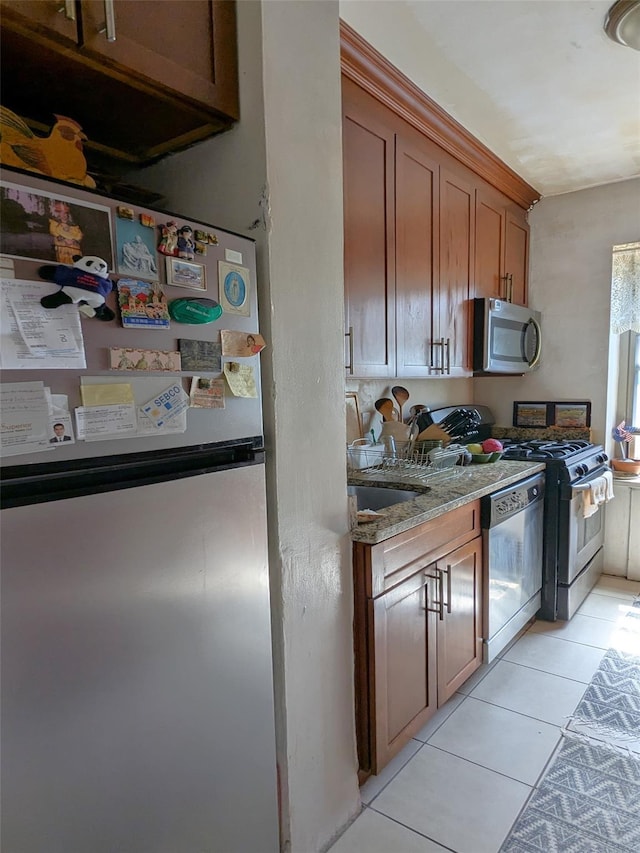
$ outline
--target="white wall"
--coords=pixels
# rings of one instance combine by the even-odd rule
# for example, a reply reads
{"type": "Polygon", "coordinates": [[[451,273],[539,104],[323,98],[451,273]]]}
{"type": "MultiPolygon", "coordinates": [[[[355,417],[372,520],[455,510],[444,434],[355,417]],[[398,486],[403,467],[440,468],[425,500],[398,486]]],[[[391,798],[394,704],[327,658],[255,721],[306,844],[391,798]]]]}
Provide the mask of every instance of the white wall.
{"type": "Polygon", "coordinates": [[[612,360],[610,372],[609,327],[612,256],[612,245],[638,240],[640,235],[640,178],[576,192],[542,199],[529,214],[531,229],[530,274],[530,305],[542,312],[544,347],[541,368],[528,376],[516,378],[479,378],[474,381],[474,400],[492,406],[498,423],[511,424],[512,400],[591,400],[593,438],[597,443],[607,442],[615,416],[615,399],[606,400],[609,380],[615,383],[616,368],[612,360]]]}
{"type": "Polygon", "coordinates": [[[316,853],[359,811],[354,725],[351,548],[347,527],[343,347],[342,176],[338,6],[334,0],[295,2],[245,0],[238,4],[240,65],[241,121],[232,131],[166,160],[135,178],[167,195],[166,206],[257,238],[261,329],[269,344],[262,355],[269,506],[270,569],[273,618],[278,760],[282,791],[283,849],[298,853],[316,853]],[[263,227],[248,231],[249,225],[265,213],[263,227]],[[269,204],[260,205],[262,190],[268,185],[269,204]]]}

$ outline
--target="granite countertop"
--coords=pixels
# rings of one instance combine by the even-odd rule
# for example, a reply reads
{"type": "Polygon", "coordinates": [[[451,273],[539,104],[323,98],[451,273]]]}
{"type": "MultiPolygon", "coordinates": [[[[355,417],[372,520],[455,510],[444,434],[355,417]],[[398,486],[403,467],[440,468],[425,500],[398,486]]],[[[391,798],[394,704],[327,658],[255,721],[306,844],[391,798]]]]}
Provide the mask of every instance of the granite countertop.
{"type": "Polygon", "coordinates": [[[391,471],[363,474],[353,471],[348,474],[348,485],[382,486],[419,491],[425,489],[425,495],[377,511],[381,517],[373,520],[359,523],[351,532],[351,540],[365,543],[375,544],[463,505],[514,483],[545,468],[542,462],[499,461],[486,464],[473,464],[463,468],[456,466],[456,475],[444,480],[446,473],[442,472],[426,484],[405,474],[395,474],[391,471]]]}

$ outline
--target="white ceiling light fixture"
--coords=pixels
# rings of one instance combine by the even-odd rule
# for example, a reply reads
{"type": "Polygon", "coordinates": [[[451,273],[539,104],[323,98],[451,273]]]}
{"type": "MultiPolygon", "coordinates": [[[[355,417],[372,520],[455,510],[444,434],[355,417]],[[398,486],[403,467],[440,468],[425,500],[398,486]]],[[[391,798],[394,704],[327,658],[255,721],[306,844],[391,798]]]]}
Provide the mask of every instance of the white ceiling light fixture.
{"type": "Polygon", "coordinates": [[[608,37],[618,43],[640,51],[640,0],[618,0],[610,8],[604,23],[604,29],[608,37]]]}

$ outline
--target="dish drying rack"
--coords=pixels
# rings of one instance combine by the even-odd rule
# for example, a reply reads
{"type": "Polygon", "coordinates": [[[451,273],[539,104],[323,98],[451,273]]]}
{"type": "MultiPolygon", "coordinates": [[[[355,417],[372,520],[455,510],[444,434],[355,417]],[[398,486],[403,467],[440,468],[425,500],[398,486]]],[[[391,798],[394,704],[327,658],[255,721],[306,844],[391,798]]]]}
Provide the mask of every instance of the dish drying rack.
{"type": "Polygon", "coordinates": [[[408,441],[396,441],[394,450],[384,446],[355,442],[347,448],[348,470],[366,479],[396,481],[400,480],[404,482],[417,481],[424,485],[458,477],[465,471],[459,463],[466,450],[457,444],[443,449],[441,440],[423,441],[408,441]]]}

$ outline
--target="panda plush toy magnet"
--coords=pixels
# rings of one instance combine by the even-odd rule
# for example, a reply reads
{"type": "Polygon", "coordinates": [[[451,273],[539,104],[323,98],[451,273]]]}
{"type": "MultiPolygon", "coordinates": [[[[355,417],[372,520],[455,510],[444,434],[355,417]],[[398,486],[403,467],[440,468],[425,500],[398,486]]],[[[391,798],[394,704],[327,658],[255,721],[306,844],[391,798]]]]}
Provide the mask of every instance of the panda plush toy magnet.
{"type": "Polygon", "coordinates": [[[100,320],[107,321],[114,319],[115,313],[105,305],[106,298],[114,286],[108,276],[108,264],[101,258],[94,256],[79,256],[74,256],[73,266],[59,265],[47,265],[39,268],[39,274],[43,279],[57,283],[61,287],[58,292],[43,297],[40,301],[44,308],[52,309],[64,304],[77,304],[80,312],[89,317],[95,317],[100,320]]]}

